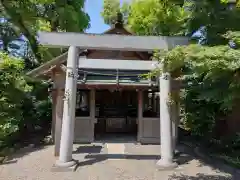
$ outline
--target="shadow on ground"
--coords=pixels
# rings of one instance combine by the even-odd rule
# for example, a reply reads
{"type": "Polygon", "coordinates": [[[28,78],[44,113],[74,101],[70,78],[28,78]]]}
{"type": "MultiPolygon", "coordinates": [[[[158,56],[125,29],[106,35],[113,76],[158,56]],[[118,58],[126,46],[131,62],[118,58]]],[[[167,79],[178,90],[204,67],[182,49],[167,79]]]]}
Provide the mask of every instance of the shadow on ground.
{"type": "MultiPolygon", "coordinates": [[[[158,160],[160,159],[160,155],[148,155],[130,154],[89,154],[85,156],[86,161],[83,161],[78,163],[78,167],[87,165],[91,165],[100,162],[105,161],[109,159],[117,159],[134,160],[158,160]]],[[[192,160],[192,157],[190,156],[179,154],[177,158],[176,156],[176,162],[180,165],[185,164],[192,160]]]]}
{"type": "Polygon", "coordinates": [[[39,151],[45,148],[47,146],[40,145],[42,146],[33,147],[29,146],[22,148],[18,150],[14,153],[8,156],[7,155],[1,164],[0,162],[0,167],[1,165],[5,165],[10,164],[17,163],[18,159],[33,152],[39,151]]]}
{"type": "Polygon", "coordinates": [[[160,156],[154,155],[135,155],[117,154],[89,154],[85,156],[86,161],[78,162],[78,164],[77,168],[83,166],[89,165],[93,165],[93,164],[105,161],[109,159],[117,159],[134,160],[156,160],[160,158],[160,156]]]}
{"type": "MultiPolygon", "coordinates": [[[[6,154],[9,154],[5,156],[3,160],[0,164],[0,166],[10,164],[17,163],[18,159],[33,152],[39,151],[45,148],[48,144],[43,142],[44,139],[41,136],[41,140],[40,138],[37,138],[29,142],[20,144],[20,142],[18,146],[17,146],[13,148],[9,148],[9,152],[6,152],[6,154]]],[[[49,144],[51,144],[50,142],[49,144]]]]}
{"type": "MultiPolygon", "coordinates": [[[[197,177],[189,177],[189,180],[206,180],[212,178],[213,180],[217,179],[224,180],[232,179],[230,180],[240,180],[240,170],[236,168],[232,167],[228,165],[223,162],[213,158],[210,158],[207,153],[196,153],[193,148],[188,147],[184,145],[179,145],[181,146],[178,146],[179,151],[192,157],[192,159],[195,159],[199,160],[199,167],[204,166],[210,166],[213,170],[214,168],[217,172],[221,172],[229,174],[233,177],[229,178],[219,176],[213,177],[215,176],[209,176],[201,174],[198,175],[198,179],[197,177]]],[[[179,176],[177,180],[185,180],[183,176],[182,179],[179,176]]]]}
{"type": "MultiPolygon", "coordinates": [[[[139,154],[107,154],[99,153],[102,151],[104,144],[109,143],[116,143],[114,144],[121,143],[125,143],[123,144],[131,143],[132,145],[136,145],[138,144],[136,138],[131,136],[125,135],[117,135],[110,137],[108,136],[104,137],[104,136],[95,141],[97,143],[101,143],[101,145],[93,145],[79,146],[74,152],[73,150],[73,154],[85,153],[87,154],[85,157],[86,161],[82,162],[80,162],[79,166],[89,165],[109,159],[122,159],[141,160],[156,160],[160,159],[160,155],[155,155],[149,154],[145,155],[139,154]]],[[[178,164],[182,165],[187,163],[193,159],[193,156],[183,153],[179,150],[175,155],[175,160],[178,164]]],[[[149,146],[147,145],[142,145],[145,146],[149,146]]]]}
{"type": "Polygon", "coordinates": [[[95,153],[100,153],[103,148],[103,146],[97,145],[92,145],[88,146],[79,146],[74,152],[73,150],[73,154],[86,153],[92,154],[95,153]]]}
{"type": "Polygon", "coordinates": [[[219,175],[210,175],[200,174],[200,173],[195,176],[179,175],[181,176],[172,175],[171,178],[170,176],[168,180],[233,180],[231,179],[233,178],[219,175]]]}
{"type": "MultiPolygon", "coordinates": [[[[179,145],[177,148],[177,152],[175,155],[175,161],[180,165],[188,164],[191,161],[195,159],[199,160],[199,166],[209,166],[216,170],[217,171],[223,172],[232,175],[232,178],[227,178],[223,176],[210,176],[202,174],[200,174],[196,177],[181,176],[175,177],[171,177],[176,179],[177,180],[183,180],[187,179],[192,180],[206,180],[210,179],[215,180],[224,180],[233,179],[240,180],[240,174],[236,169],[217,161],[210,158],[205,158],[201,157],[194,152],[193,149],[188,147],[184,145],[179,145]]],[[[85,161],[78,162],[78,167],[89,165],[105,161],[109,159],[115,159],[136,160],[156,160],[160,159],[160,155],[156,155],[128,154],[104,154],[100,153],[103,147],[99,145],[93,145],[89,146],[79,146],[76,151],[72,152],[75,154],[82,153],[84,153],[88,154],[84,157],[85,161]]]]}
{"type": "Polygon", "coordinates": [[[0,165],[4,165],[17,163],[17,160],[11,160],[5,159],[7,160],[2,160],[4,161],[0,163],[0,165]]]}
{"type": "MultiPolygon", "coordinates": [[[[86,160],[78,162],[78,164],[77,168],[82,166],[91,165],[111,159],[138,160],[158,160],[160,159],[160,155],[142,154],[106,154],[100,153],[103,148],[102,146],[98,145],[90,145],[86,146],[79,146],[74,152],[73,150],[73,154],[83,153],[87,153],[84,158],[86,160]]],[[[191,156],[187,154],[181,152],[177,152],[175,155],[175,161],[180,165],[185,164],[193,160],[193,156],[191,156]]]]}
{"type": "Polygon", "coordinates": [[[110,135],[103,135],[97,138],[96,138],[95,142],[98,143],[104,143],[102,144],[109,143],[122,143],[127,144],[129,143],[134,144],[138,144],[137,141],[136,137],[131,135],[121,134],[122,133],[118,134],[114,133],[109,136],[110,135]]]}
{"type": "Polygon", "coordinates": [[[2,162],[1,159],[1,155],[0,158],[0,166],[10,164],[17,163],[18,159],[33,152],[39,151],[43,149],[48,145],[51,145],[52,143],[51,139],[49,135],[49,132],[45,130],[40,130],[33,133],[28,134],[19,136],[17,140],[14,140],[10,143],[4,148],[2,146],[2,151],[4,155],[4,158],[2,162]]]}

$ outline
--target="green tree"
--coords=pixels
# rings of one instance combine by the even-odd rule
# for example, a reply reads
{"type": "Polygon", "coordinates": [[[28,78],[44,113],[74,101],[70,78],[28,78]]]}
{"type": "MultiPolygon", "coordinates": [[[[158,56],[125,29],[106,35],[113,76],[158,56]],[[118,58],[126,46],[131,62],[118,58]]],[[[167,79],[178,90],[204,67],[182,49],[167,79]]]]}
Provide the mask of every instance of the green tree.
{"type": "Polygon", "coordinates": [[[31,47],[26,50],[30,57],[22,57],[25,61],[21,59],[10,56],[1,52],[0,57],[1,62],[0,66],[1,70],[0,77],[0,98],[1,102],[0,111],[0,141],[2,140],[6,142],[7,137],[11,136],[15,136],[14,139],[21,140],[21,135],[35,130],[37,125],[44,127],[43,129],[48,129],[51,119],[51,102],[47,92],[49,84],[27,79],[24,74],[27,62],[27,58],[37,59],[41,63],[48,60],[60,54],[62,49],[49,49],[38,44],[37,37],[37,31],[61,31],[82,32],[89,27],[89,17],[83,10],[85,0],[27,0],[23,1],[13,0],[0,0],[0,17],[5,19],[6,21],[0,23],[1,27],[0,33],[1,38],[4,42],[4,52],[8,54],[9,46],[14,44],[12,40],[14,40],[21,35],[23,35],[29,40],[25,42],[31,47]]]}
{"type": "Polygon", "coordinates": [[[203,0],[201,1],[191,1],[191,3],[187,5],[190,6],[191,11],[191,15],[188,21],[188,29],[190,34],[197,31],[199,28],[204,27],[205,41],[208,45],[213,45],[226,44],[226,40],[223,36],[226,32],[230,30],[235,31],[239,31],[240,27],[238,23],[235,23],[240,21],[240,9],[235,7],[230,8],[230,6],[227,0],[217,0],[213,1],[209,0],[203,0]]]}
{"type": "Polygon", "coordinates": [[[14,29],[13,28],[12,24],[10,22],[4,21],[1,23],[0,24],[0,39],[2,40],[3,44],[3,50],[6,51],[7,51],[7,47],[9,43],[18,37],[18,36],[14,29]]]}
{"type": "MultiPolygon", "coordinates": [[[[48,57],[52,54],[45,48],[39,48],[37,40],[37,33],[39,30],[52,31],[62,31],[81,32],[89,27],[89,17],[83,10],[84,0],[65,0],[67,1],[59,0],[28,0],[24,1],[12,0],[1,0],[0,3],[1,14],[0,15],[6,19],[13,24],[15,33],[19,35],[22,34],[27,38],[30,44],[31,49],[38,60],[44,59],[44,56],[48,55],[48,57]]],[[[53,49],[53,54],[55,54],[53,49]]]]}
{"type": "Polygon", "coordinates": [[[128,24],[131,30],[136,33],[142,35],[163,35],[167,36],[176,35],[181,35],[185,34],[186,28],[185,29],[186,24],[186,20],[188,17],[188,12],[184,10],[182,6],[171,1],[164,0],[150,0],[146,1],[136,0],[132,2],[130,7],[130,11],[128,19],[128,24]]]}
{"type": "Polygon", "coordinates": [[[27,41],[22,40],[11,22],[2,20],[2,22],[0,22],[0,38],[2,41],[3,42],[2,47],[1,46],[3,52],[10,54],[16,57],[21,58],[24,62],[25,60],[25,68],[23,69],[28,70],[34,68],[38,63],[33,55],[33,54],[30,48],[29,42],[27,41]]]}
{"type": "MultiPolygon", "coordinates": [[[[185,110],[184,116],[185,127],[190,129],[193,135],[204,138],[209,143],[211,139],[218,134],[215,128],[219,121],[226,119],[236,105],[236,101],[240,98],[239,93],[240,89],[239,82],[239,62],[240,50],[239,44],[240,40],[239,29],[240,28],[239,24],[234,23],[240,14],[239,9],[235,8],[229,9],[228,5],[224,2],[216,1],[199,1],[194,7],[191,12],[191,17],[189,20],[189,30],[196,31],[200,26],[205,26],[205,35],[206,43],[203,45],[195,45],[197,44],[181,47],[177,47],[170,51],[162,53],[155,54],[159,59],[163,59],[168,71],[173,71],[182,67],[182,74],[181,78],[186,86],[185,87],[182,99],[185,110]],[[221,21],[217,18],[224,19],[229,22],[221,21]]],[[[154,72],[161,72],[161,69],[158,69],[154,72]]]]}
{"type": "Polygon", "coordinates": [[[10,134],[17,131],[19,127],[18,126],[19,123],[22,118],[22,113],[21,109],[22,103],[22,99],[24,99],[26,95],[26,92],[30,92],[31,91],[31,87],[27,84],[24,78],[23,73],[24,64],[22,60],[8,56],[7,54],[1,53],[0,52],[0,57],[1,61],[0,66],[1,71],[0,72],[0,128],[0,139],[3,139],[10,134]]]}
{"type": "Polygon", "coordinates": [[[104,0],[103,11],[101,12],[101,16],[103,17],[105,25],[106,24],[111,25],[115,24],[118,18],[118,14],[119,12],[122,13],[123,17],[123,20],[126,24],[129,12],[129,4],[127,2],[123,2],[122,7],[119,0],[104,0]]]}
{"type": "Polygon", "coordinates": [[[231,42],[235,44],[232,44],[234,48],[240,48],[240,31],[228,31],[223,37],[227,38],[226,39],[230,41],[230,46],[231,44],[231,42]]]}
{"type": "Polygon", "coordinates": [[[1,59],[0,67],[1,71],[0,72],[0,149],[7,146],[12,146],[12,144],[18,143],[24,139],[27,140],[30,134],[34,132],[40,132],[36,130],[40,130],[45,135],[47,134],[50,128],[51,116],[51,102],[47,92],[48,90],[48,84],[41,81],[37,81],[29,78],[25,76],[24,69],[24,61],[21,59],[11,56],[10,56],[5,53],[0,52],[0,61],[1,59]]]}
{"type": "Polygon", "coordinates": [[[101,14],[104,20],[105,24],[111,25],[115,23],[117,19],[117,15],[119,11],[120,13],[120,1],[116,0],[104,0],[103,12],[102,10],[101,14]]]}
{"type": "Polygon", "coordinates": [[[123,19],[127,27],[133,32],[140,35],[179,35],[185,33],[186,20],[188,17],[188,12],[183,10],[185,9],[182,6],[182,1],[176,0],[175,1],[171,0],[164,0],[166,1],[158,0],[151,0],[145,1],[139,0],[135,0],[130,3],[124,3],[121,7],[119,1],[115,0],[104,0],[104,6],[103,11],[101,14],[106,24],[115,24],[117,17],[117,13],[120,12],[123,14],[123,19]]]}

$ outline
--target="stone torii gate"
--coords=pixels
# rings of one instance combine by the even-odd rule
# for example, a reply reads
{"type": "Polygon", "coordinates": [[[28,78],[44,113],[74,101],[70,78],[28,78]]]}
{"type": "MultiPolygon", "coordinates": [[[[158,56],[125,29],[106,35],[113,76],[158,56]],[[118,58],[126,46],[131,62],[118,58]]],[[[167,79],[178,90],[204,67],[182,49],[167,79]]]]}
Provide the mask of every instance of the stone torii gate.
{"type": "MultiPolygon", "coordinates": [[[[178,45],[184,45],[188,44],[188,38],[184,37],[172,37],[150,36],[137,36],[115,35],[103,34],[105,35],[98,35],[78,33],[56,32],[48,33],[50,32],[39,32],[39,43],[46,46],[69,47],[68,53],[66,78],[65,87],[65,95],[63,111],[63,116],[61,137],[59,158],[56,163],[56,166],[69,168],[75,166],[76,164],[72,157],[72,152],[74,131],[76,96],[77,82],[78,68],[81,67],[81,61],[78,56],[79,49],[109,50],[139,51],[151,52],[154,50],[168,50],[173,48],[178,45]]],[[[161,158],[156,164],[161,168],[173,168],[177,166],[173,161],[174,146],[172,143],[172,128],[171,115],[169,105],[169,96],[171,89],[171,76],[169,72],[165,72],[159,77],[160,99],[160,130],[161,158]]]]}

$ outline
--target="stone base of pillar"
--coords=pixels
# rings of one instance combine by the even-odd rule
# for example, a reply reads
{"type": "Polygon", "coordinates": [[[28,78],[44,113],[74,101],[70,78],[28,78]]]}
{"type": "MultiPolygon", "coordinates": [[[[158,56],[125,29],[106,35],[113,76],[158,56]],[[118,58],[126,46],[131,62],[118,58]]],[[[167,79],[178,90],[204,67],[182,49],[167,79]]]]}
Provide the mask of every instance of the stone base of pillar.
{"type": "Polygon", "coordinates": [[[174,169],[178,167],[178,164],[175,162],[168,162],[164,161],[161,159],[156,163],[158,164],[156,164],[159,170],[170,170],[174,169]]]}
{"type": "Polygon", "coordinates": [[[55,164],[52,169],[53,172],[62,172],[75,171],[78,163],[76,162],[78,161],[74,160],[67,162],[62,162],[58,160],[57,160],[55,164]]]}

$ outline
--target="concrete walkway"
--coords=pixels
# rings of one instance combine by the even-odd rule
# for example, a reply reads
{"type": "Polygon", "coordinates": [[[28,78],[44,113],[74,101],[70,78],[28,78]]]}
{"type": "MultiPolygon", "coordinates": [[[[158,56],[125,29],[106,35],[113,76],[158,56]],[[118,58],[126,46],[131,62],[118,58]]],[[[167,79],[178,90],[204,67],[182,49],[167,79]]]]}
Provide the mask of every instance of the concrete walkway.
{"type": "Polygon", "coordinates": [[[75,180],[79,179],[84,180],[228,180],[232,179],[229,174],[224,173],[223,170],[217,170],[206,164],[201,163],[199,160],[188,154],[182,154],[178,158],[179,167],[172,171],[157,171],[156,162],[159,158],[160,145],[139,145],[132,142],[128,143],[110,143],[97,143],[85,145],[74,145],[74,158],[80,162],[75,172],[53,172],[52,167],[56,159],[53,155],[53,146],[47,146],[39,149],[29,148],[23,149],[17,153],[3,165],[0,165],[0,180],[75,180]]]}

